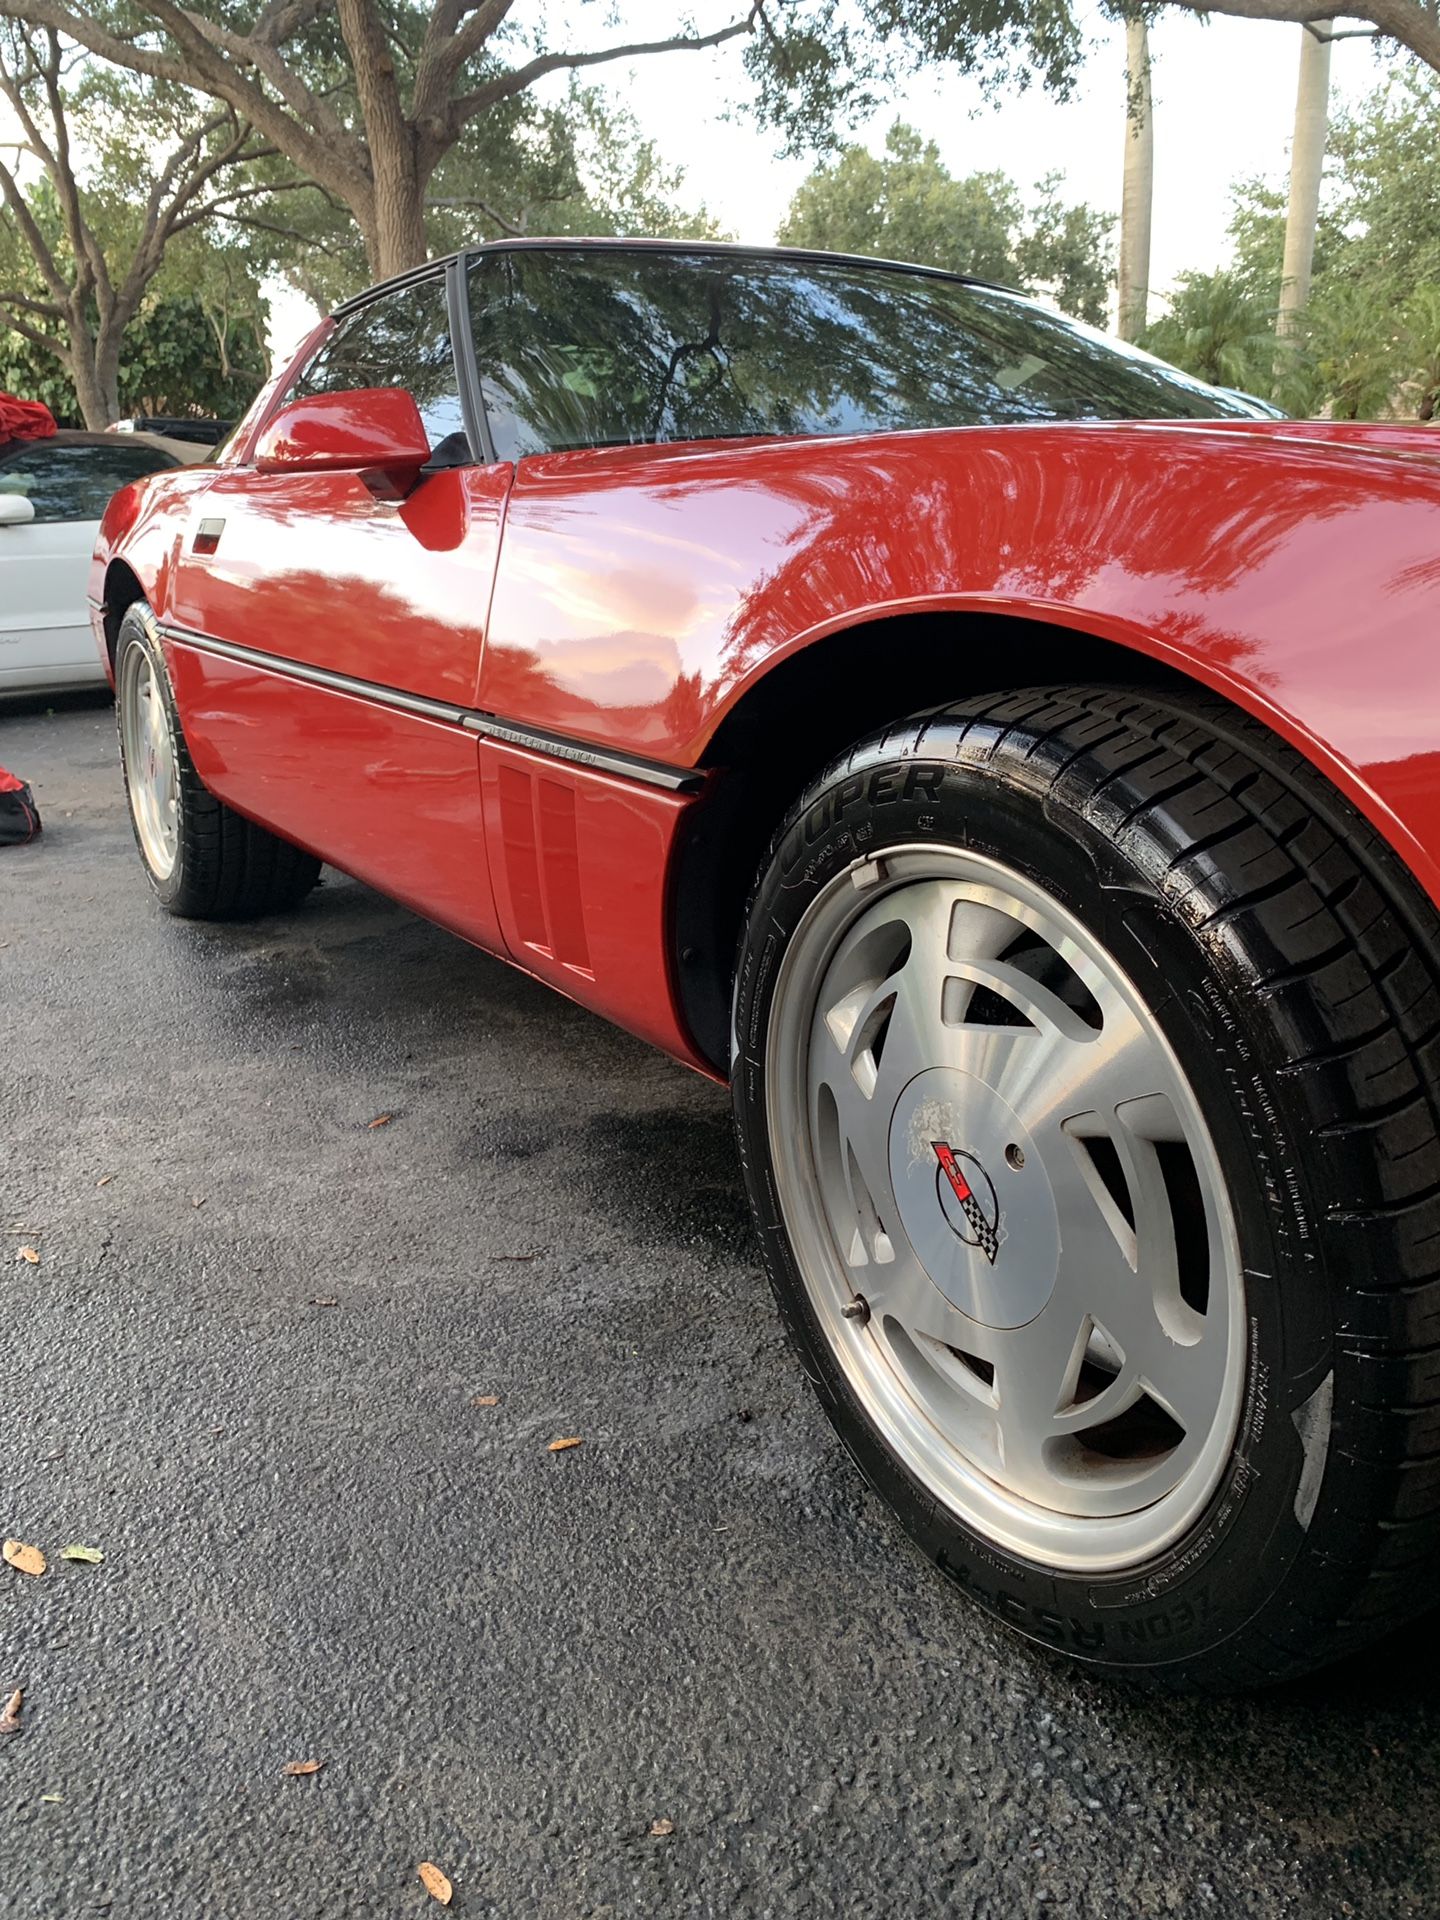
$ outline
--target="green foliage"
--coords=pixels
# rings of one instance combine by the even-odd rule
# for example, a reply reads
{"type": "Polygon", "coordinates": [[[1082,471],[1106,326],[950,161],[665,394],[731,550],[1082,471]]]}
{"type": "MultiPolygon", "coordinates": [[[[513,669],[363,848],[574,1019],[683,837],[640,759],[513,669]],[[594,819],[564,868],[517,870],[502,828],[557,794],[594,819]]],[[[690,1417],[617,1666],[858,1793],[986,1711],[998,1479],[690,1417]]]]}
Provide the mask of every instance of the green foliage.
{"type": "Polygon", "coordinates": [[[754,86],[758,118],[782,131],[792,154],[830,145],[835,128],[868,117],[906,74],[940,67],[978,76],[989,90],[1019,92],[1037,80],[1059,98],[1068,97],[1084,51],[1084,36],[1071,0],[892,0],[863,0],[844,8],[832,0],[790,0],[785,7],[771,7],[745,45],[744,63],[754,86]]]}
{"type": "Polygon", "coordinates": [[[1171,300],[1169,311],[1148,328],[1141,343],[1147,350],[1210,383],[1262,394],[1269,391],[1276,345],[1273,330],[1274,305],[1254,292],[1247,276],[1240,271],[1181,274],[1171,300]]]}
{"type": "Polygon", "coordinates": [[[1313,291],[1294,341],[1280,342],[1276,357],[1275,398],[1291,413],[1305,418],[1323,412],[1339,420],[1366,420],[1384,417],[1395,409],[1400,381],[1405,378],[1397,316],[1374,284],[1332,274],[1313,291]]]}
{"type": "Polygon", "coordinates": [[[813,172],[796,192],[779,235],[788,244],[912,261],[1053,294],[1063,310],[1095,323],[1103,318],[1111,274],[1109,235],[1113,221],[1084,205],[1065,206],[1059,199],[1059,177],[1052,174],[1039,183],[1035,204],[1027,209],[1014,182],[998,171],[957,178],[944,166],[937,146],[900,121],[889,130],[883,157],[851,145],[813,172]]]}
{"type": "MultiPolygon", "coordinates": [[[[213,321],[195,293],[151,299],[127,331],[120,371],[121,416],[137,413],[179,414],[199,413],[227,419],[238,417],[267,375],[263,320],[249,317],[233,323],[223,357],[213,321]]],[[[72,381],[55,359],[14,333],[0,334],[0,389],[44,401],[62,426],[84,425],[72,381]]]]}
{"type": "MultiPolygon", "coordinates": [[[[431,256],[514,232],[560,235],[636,234],[726,238],[707,208],[686,201],[683,169],[666,166],[654,142],[644,137],[633,115],[597,89],[573,86],[561,102],[546,107],[523,95],[476,120],[441,162],[427,195],[426,241],[431,256]]],[[[250,257],[287,279],[323,310],[363,289],[372,280],[363,240],[347,208],[314,190],[257,200],[249,216],[267,224],[247,229],[250,257]]]]}
{"type": "MultiPolygon", "coordinates": [[[[1234,254],[1234,271],[1244,288],[1270,312],[1272,326],[1279,304],[1283,263],[1287,200],[1287,192],[1257,179],[1243,182],[1233,190],[1230,233],[1234,254]]],[[[1322,278],[1339,257],[1346,244],[1345,223],[1331,207],[1322,205],[1318,221],[1312,271],[1316,278],[1322,278]]]]}
{"type": "Polygon", "coordinates": [[[1014,252],[1021,285],[1048,288],[1062,311],[1098,326],[1104,323],[1114,277],[1113,257],[1110,237],[1115,224],[1113,216],[1099,212],[1085,203],[1064,204],[1058,196],[1063,175],[1051,172],[1038,183],[1037,197],[1022,227],[1014,252]]]}
{"type": "Polygon", "coordinates": [[[1406,362],[1412,368],[1413,394],[1417,418],[1427,422],[1435,419],[1440,412],[1440,284],[1430,282],[1416,288],[1401,310],[1400,319],[1402,347],[1406,362]]]}
{"type": "Polygon", "coordinates": [[[1362,419],[1392,416],[1434,418],[1440,409],[1440,77],[1414,62],[1398,67],[1357,109],[1336,117],[1329,134],[1326,190],[1318,223],[1310,302],[1291,337],[1273,338],[1283,263],[1286,196],[1281,189],[1253,179],[1236,188],[1231,225],[1235,267],[1227,273],[1181,275],[1169,313],[1151,328],[1144,342],[1151,350],[1207,378],[1242,387],[1272,397],[1294,415],[1362,419]]]}
{"type": "Polygon", "coordinates": [[[73,384],[56,359],[15,332],[7,329],[0,331],[0,391],[39,401],[46,405],[61,426],[80,427],[84,425],[73,384]]]}
{"type": "Polygon", "coordinates": [[[1392,299],[1406,299],[1414,289],[1440,281],[1440,76],[1415,62],[1398,68],[1356,111],[1338,117],[1331,131],[1329,149],[1334,185],[1330,213],[1347,237],[1332,266],[1386,291],[1392,299]]]}

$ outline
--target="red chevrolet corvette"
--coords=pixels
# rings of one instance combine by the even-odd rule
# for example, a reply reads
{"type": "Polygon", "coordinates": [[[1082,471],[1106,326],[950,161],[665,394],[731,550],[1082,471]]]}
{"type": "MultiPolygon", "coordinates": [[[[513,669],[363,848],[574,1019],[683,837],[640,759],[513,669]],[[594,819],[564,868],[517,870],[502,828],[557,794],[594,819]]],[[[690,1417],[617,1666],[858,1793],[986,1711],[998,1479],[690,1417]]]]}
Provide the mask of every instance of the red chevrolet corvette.
{"type": "Polygon", "coordinates": [[[211,464],[141,480],[111,502],[93,565],[94,632],[114,677],[128,799],[144,869],[166,909],[202,919],[296,908],[328,860],[732,1087],[746,1178],[769,1275],[804,1365],[861,1469],[936,1563],[1002,1621],[1093,1666],[1225,1686],[1284,1676],[1353,1648],[1432,1598],[1440,1496],[1440,443],[1426,430],[1256,421],[1234,400],[1006,291],[935,272],[830,256],[676,243],[501,242],[375,287],[320,326],[211,464]]]}

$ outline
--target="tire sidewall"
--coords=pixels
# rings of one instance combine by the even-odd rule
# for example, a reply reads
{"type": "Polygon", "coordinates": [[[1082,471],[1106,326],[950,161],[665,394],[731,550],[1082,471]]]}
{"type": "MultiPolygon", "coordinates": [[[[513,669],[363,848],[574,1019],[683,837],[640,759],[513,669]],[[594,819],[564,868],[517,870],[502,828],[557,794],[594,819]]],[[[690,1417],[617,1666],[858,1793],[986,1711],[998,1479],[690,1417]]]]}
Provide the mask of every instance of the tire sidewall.
{"type": "Polygon", "coordinates": [[[935,1563],[1009,1626],[1080,1659],[1139,1672],[1198,1664],[1263,1610],[1283,1605],[1280,1588],[1305,1539],[1296,1508],[1307,1456],[1293,1417],[1328,1377],[1334,1335],[1309,1178],[1296,1144],[1307,1136],[1305,1121],[1284,1082],[1279,1044],[1256,1017],[1247,958],[1235,944],[1203,942],[1160,889],[1167,852],[1138,831],[1114,837],[1084,817],[1082,783],[1071,805],[1052,791],[1043,808],[1029,795],[1019,749],[960,764],[942,746],[904,759],[877,743],[817,784],[780,837],[753,901],[736,983],[733,1082],[742,1158],[768,1269],[787,1327],[838,1430],[863,1471],[935,1563]],[[1102,1576],[1054,1572],[1000,1550],[941,1505],[901,1466],[863,1412],[817,1319],[785,1231],[767,1139],[765,1058],[771,1008],[782,958],[806,909],[824,887],[858,860],[897,845],[950,844],[1001,861],[1053,895],[1101,941],[1139,990],[1183,1066],[1207,1121],[1227,1184],[1244,1270],[1245,1380],[1237,1434],[1221,1481],[1199,1521],[1149,1565],[1102,1576]]]}
{"type": "Polygon", "coordinates": [[[189,766],[168,671],[152,612],[142,600],[128,606],[121,620],[115,649],[116,722],[129,822],[143,870],[158,900],[171,911],[186,897],[187,859],[188,798],[185,771],[189,766]],[[123,710],[123,679],[127,652],[138,649],[148,658],[161,698],[161,703],[177,774],[176,787],[177,809],[176,857],[169,874],[158,875],[149,861],[139,829],[131,792],[130,771],[126,755],[123,710]]]}

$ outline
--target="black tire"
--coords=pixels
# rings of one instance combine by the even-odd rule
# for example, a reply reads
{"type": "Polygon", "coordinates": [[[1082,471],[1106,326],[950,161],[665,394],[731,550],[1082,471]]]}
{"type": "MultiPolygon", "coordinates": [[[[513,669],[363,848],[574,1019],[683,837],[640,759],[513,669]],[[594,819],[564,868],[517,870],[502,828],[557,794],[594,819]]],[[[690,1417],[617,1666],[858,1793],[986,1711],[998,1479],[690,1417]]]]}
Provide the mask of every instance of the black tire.
{"type": "Polygon", "coordinates": [[[128,811],[142,865],[160,904],[174,916],[202,920],[241,920],[282,912],[297,906],[319,881],[321,861],[240,815],[210,794],[196,774],[182,729],[152,612],[142,600],[126,608],[117,635],[115,663],[117,689],[123,688],[126,656],[133,649],[144,655],[160,695],[176,771],[176,810],[175,859],[168,871],[159,871],[148,855],[136,816],[119,697],[116,710],[128,811]]]}
{"type": "Polygon", "coordinates": [[[1051,688],[989,695],[904,723],[862,743],[809,786],[776,834],[751,900],[736,984],[733,1094],[747,1185],[780,1312],[833,1422],[866,1476],[934,1562],[1002,1622],[1085,1663],[1174,1686],[1247,1687],[1288,1677],[1351,1652],[1433,1601],[1440,1510],[1440,932],[1433,909],[1371,828],[1297,755],[1247,718],[1209,697],[1096,688],[1051,688]],[[965,1525],[902,1467],[854,1395],[806,1290],[778,1198],[764,1099],[770,1012],[782,957],[809,903],[861,855],[933,838],[1001,859],[1047,889],[1107,946],[1140,989],[1199,1097],[1223,1169],[1244,1265],[1249,1346],[1242,1412],[1228,1467],[1200,1520],[1151,1563],[1116,1574],[1073,1574],[1018,1558],[965,1525]]]}

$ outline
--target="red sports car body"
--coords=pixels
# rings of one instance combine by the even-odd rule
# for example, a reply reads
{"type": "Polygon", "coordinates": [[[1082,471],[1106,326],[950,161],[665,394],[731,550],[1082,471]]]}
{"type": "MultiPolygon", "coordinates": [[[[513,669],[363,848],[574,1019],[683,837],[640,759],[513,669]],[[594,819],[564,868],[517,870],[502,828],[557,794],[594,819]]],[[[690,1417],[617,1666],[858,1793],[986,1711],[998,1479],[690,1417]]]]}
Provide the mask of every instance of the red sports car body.
{"type": "MultiPolygon", "coordinates": [[[[861,806],[872,821],[926,800],[911,750],[832,784],[782,826],[797,795],[859,737],[945,703],[1023,687],[1121,688],[1255,722],[1279,752],[1294,748],[1345,818],[1363,818],[1430,904],[1440,904],[1440,441],[1430,429],[1254,420],[1170,370],[1122,356],[1155,404],[1125,402],[1055,370],[1063,350],[994,336],[985,370],[998,418],[952,401],[932,416],[922,381],[887,372],[879,426],[844,397],[795,398],[848,352],[855,313],[932,294],[941,275],[685,245],[524,243],[484,248],[373,291],[317,329],[211,464],[153,478],[116,495],[103,524],[93,568],[93,627],[110,663],[129,608],[148,608],[195,780],[223,808],[398,899],[715,1078],[731,1073],[733,958],[752,881],[778,828],[791,875],[861,806]],[[769,411],[731,399],[754,343],[727,341],[717,288],[738,266],[822,284],[805,363],[765,362],[769,411]],[[616,341],[614,276],[633,272],[707,290],[637,373],[616,341]],[[386,303],[425,297],[445,319],[444,346],[396,322],[388,362],[371,340],[346,363],[344,342],[386,303]],[[611,276],[590,320],[588,275],[611,276]],[[525,326],[544,334],[544,353],[516,339],[525,326]]],[[[1042,1638],[1079,1603],[1039,1599],[1018,1583],[966,1579],[993,1609],[1042,1638]]],[[[1070,328],[1068,351],[1122,360],[1121,350],[1070,328]]],[[[1021,1567],[1046,1564],[1039,1547],[1003,1534],[1021,1567]]],[[[1002,304],[1013,297],[966,287],[963,298],[1002,304]]],[[[1028,326],[1062,326],[1018,300],[1028,326]]]]}

